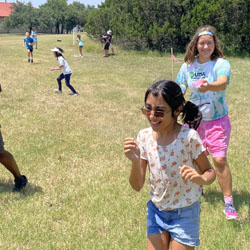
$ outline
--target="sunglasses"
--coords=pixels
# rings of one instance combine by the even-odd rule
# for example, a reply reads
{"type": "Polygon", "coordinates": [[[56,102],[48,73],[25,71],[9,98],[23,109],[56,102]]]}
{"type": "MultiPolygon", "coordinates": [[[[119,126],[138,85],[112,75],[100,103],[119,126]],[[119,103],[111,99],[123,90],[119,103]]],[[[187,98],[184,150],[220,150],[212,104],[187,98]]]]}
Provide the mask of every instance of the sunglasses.
{"type": "Polygon", "coordinates": [[[141,109],[142,113],[146,116],[149,116],[153,110],[153,113],[154,117],[159,117],[161,118],[165,116],[163,115],[167,115],[171,110],[165,111],[156,111],[149,108],[146,108],[144,105],[141,109]]]}

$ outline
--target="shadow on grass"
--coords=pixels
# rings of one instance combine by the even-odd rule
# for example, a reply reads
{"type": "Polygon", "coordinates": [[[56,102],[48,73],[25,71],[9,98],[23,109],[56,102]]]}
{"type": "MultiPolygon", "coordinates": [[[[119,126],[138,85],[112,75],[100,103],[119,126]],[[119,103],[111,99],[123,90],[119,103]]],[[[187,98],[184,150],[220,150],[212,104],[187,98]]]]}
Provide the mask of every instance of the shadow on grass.
{"type": "Polygon", "coordinates": [[[43,191],[41,187],[39,186],[31,184],[33,183],[28,182],[27,186],[19,192],[13,192],[14,182],[13,180],[9,180],[7,181],[4,179],[0,179],[0,194],[7,193],[19,193],[23,195],[20,195],[20,198],[24,198],[23,199],[28,196],[31,196],[38,192],[39,193],[43,193],[43,191]]]}
{"type": "MultiPolygon", "coordinates": [[[[236,208],[237,212],[240,211],[242,206],[250,207],[250,193],[246,191],[241,191],[239,192],[233,192],[233,196],[235,208],[236,208]]],[[[210,203],[213,204],[220,202],[223,202],[223,196],[221,192],[211,191],[206,191],[203,197],[205,201],[210,203]]],[[[240,224],[250,224],[250,214],[247,217],[248,218],[242,219],[240,217],[240,212],[239,215],[239,221],[232,220],[234,221],[234,226],[240,228],[240,224]],[[237,222],[241,221],[240,222],[240,223],[237,222]]],[[[249,214],[250,212],[250,210],[249,209],[249,214]]]]}
{"type": "Polygon", "coordinates": [[[213,204],[217,203],[223,200],[223,196],[221,192],[217,191],[210,191],[204,190],[204,195],[202,196],[206,202],[213,204]]]}

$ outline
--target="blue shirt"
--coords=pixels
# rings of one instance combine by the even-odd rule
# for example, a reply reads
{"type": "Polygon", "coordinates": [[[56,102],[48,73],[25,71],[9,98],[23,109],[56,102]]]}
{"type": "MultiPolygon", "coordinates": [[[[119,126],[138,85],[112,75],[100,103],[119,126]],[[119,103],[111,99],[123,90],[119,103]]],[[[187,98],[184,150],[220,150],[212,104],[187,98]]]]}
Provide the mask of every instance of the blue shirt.
{"type": "Polygon", "coordinates": [[[33,40],[31,37],[27,38],[27,36],[24,40],[25,44],[27,49],[33,49],[33,45],[28,45],[30,44],[28,43],[33,44],[34,41],[33,40]]]}

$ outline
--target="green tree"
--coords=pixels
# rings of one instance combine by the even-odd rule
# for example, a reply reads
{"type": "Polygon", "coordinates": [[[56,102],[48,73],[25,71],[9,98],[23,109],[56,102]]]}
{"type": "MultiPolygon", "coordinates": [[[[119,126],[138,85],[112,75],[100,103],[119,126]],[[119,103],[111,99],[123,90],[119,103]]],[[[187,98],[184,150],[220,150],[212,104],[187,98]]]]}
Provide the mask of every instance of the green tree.
{"type": "Polygon", "coordinates": [[[174,45],[179,47],[181,39],[180,23],[182,12],[182,8],[180,4],[181,1],[173,0],[165,1],[167,0],[149,0],[145,1],[137,0],[125,0],[121,1],[117,0],[106,0],[104,4],[103,2],[96,11],[90,13],[86,27],[88,32],[92,34],[100,33],[100,31],[104,31],[110,28],[116,36],[118,41],[128,47],[139,49],[149,48],[150,49],[165,50],[174,45]]]}
{"type": "Polygon", "coordinates": [[[182,35],[188,37],[188,41],[199,26],[206,25],[210,25],[214,26],[217,30],[220,39],[224,47],[225,52],[228,53],[238,54],[241,53],[249,53],[248,49],[250,45],[250,25],[248,21],[250,17],[250,2],[247,0],[213,0],[209,1],[203,0],[197,0],[190,4],[186,3],[192,1],[185,1],[187,11],[185,15],[182,16],[181,25],[182,35]]]}
{"type": "Polygon", "coordinates": [[[77,2],[73,2],[72,4],[68,5],[67,12],[65,18],[65,24],[67,32],[72,30],[76,25],[83,27],[85,26],[87,17],[91,10],[92,11],[94,8],[94,6],[89,6],[88,4],[87,8],[84,4],[77,2]]]}
{"type": "Polygon", "coordinates": [[[202,25],[211,25],[216,28],[227,53],[249,53],[250,41],[250,0],[213,0],[209,1],[205,0],[149,0],[145,1],[137,0],[107,0],[98,7],[99,8],[89,13],[87,20],[86,29],[91,35],[96,35],[105,31],[108,29],[112,29],[117,41],[121,44],[134,49],[150,49],[163,51],[168,50],[172,47],[183,52],[187,44],[190,40],[197,28],[202,25]]]}
{"type": "Polygon", "coordinates": [[[17,1],[17,3],[15,3],[11,6],[13,10],[10,16],[4,19],[3,24],[3,28],[4,26],[5,30],[9,31],[10,29],[21,28],[25,29],[30,32],[32,28],[33,27],[38,25],[39,21],[38,22],[39,17],[38,12],[36,9],[34,9],[31,3],[25,4],[17,1]]]}
{"type": "Polygon", "coordinates": [[[108,16],[109,14],[109,10],[104,8],[100,8],[102,9],[95,9],[89,13],[89,14],[87,17],[87,22],[85,26],[86,28],[86,30],[89,34],[96,35],[100,34],[106,31],[109,26],[108,16]]]}
{"type": "Polygon", "coordinates": [[[67,8],[67,11],[65,17],[65,27],[67,31],[67,33],[73,29],[78,23],[79,19],[78,17],[78,13],[76,9],[71,5],[70,4],[67,8]]]}
{"type": "Polygon", "coordinates": [[[38,25],[39,30],[46,31],[50,31],[52,34],[55,29],[56,25],[56,20],[53,15],[53,10],[49,8],[46,6],[40,6],[39,11],[38,9],[39,17],[39,27],[38,25]]]}
{"type": "Polygon", "coordinates": [[[43,16],[43,18],[47,16],[50,16],[50,23],[55,25],[55,32],[59,34],[59,33],[63,33],[64,29],[66,13],[67,13],[67,0],[46,0],[48,1],[44,4],[40,6],[41,12],[43,16]]]}

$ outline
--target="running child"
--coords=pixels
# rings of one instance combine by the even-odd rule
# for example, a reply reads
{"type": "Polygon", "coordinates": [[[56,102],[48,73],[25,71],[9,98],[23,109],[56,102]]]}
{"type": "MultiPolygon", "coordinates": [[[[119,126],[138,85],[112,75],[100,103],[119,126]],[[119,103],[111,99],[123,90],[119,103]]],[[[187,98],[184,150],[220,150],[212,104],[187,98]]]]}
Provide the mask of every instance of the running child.
{"type": "Polygon", "coordinates": [[[147,166],[149,170],[150,199],[147,205],[147,246],[148,250],[157,249],[169,249],[171,244],[171,250],[188,249],[193,249],[200,244],[199,237],[200,211],[200,185],[210,185],[215,179],[215,172],[211,166],[204,152],[204,148],[198,134],[194,129],[198,127],[201,117],[198,107],[190,102],[186,102],[179,86],[175,82],[164,80],[155,83],[146,91],[144,105],[141,110],[149,122],[150,127],[140,131],[136,140],[133,138],[125,138],[124,149],[125,156],[132,162],[130,177],[130,184],[134,190],[140,191],[145,183],[146,172],[147,166]],[[182,125],[177,121],[180,114],[184,123],[189,125],[189,128],[182,125]]]}
{"type": "Polygon", "coordinates": [[[227,152],[229,145],[231,130],[231,124],[228,115],[228,107],[226,99],[226,91],[230,82],[231,70],[230,64],[224,57],[215,28],[211,26],[203,26],[198,28],[187,47],[187,50],[184,59],[184,63],[181,67],[176,80],[184,90],[188,87],[191,91],[190,101],[200,106],[203,116],[201,123],[197,131],[202,139],[203,144],[207,149],[206,154],[210,153],[214,164],[218,181],[224,197],[224,212],[227,219],[237,219],[238,215],[235,208],[232,195],[232,176],[227,159],[227,152]],[[197,81],[201,83],[196,86],[197,81]]]}
{"type": "Polygon", "coordinates": [[[63,56],[62,53],[64,52],[61,48],[57,47],[52,49],[51,50],[56,58],[57,58],[58,64],[58,68],[54,68],[50,70],[62,70],[62,73],[58,76],[57,80],[58,84],[58,89],[54,89],[55,93],[60,94],[62,93],[62,84],[61,82],[64,78],[65,80],[66,86],[73,92],[69,94],[76,97],[78,94],[78,93],[70,83],[70,79],[72,72],[67,62],[63,56]]]}
{"type": "Polygon", "coordinates": [[[81,59],[83,57],[82,50],[83,50],[83,46],[84,44],[82,38],[81,40],[81,36],[79,33],[77,36],[78,45],[81,59]]]}
{"type": "Polygon", "coordinates": [[[28,61],[29,63],[33,63],[33,45],[34,41],[30,36],[29,32],[26,32],[26,37],[24,38],[24,42],[23,46],[25,45],[28,52],[28,61]]]}
{"type": "MultiPolygon", "coordinates": [[[[13,191],[19,191],[24,188],[27,184],[28,181],[25,175],[21,175],[20,171],[14,158],[13,155],[4,148],[4,143],[1,131],[0,129],[0,162],[14,177],[14,184],[13,191]]],[[[0,92],[2,91],[1,84],[0,86],[0,92]]],[[[0,127],[1,129],[1,124],[0,127]]]]}

